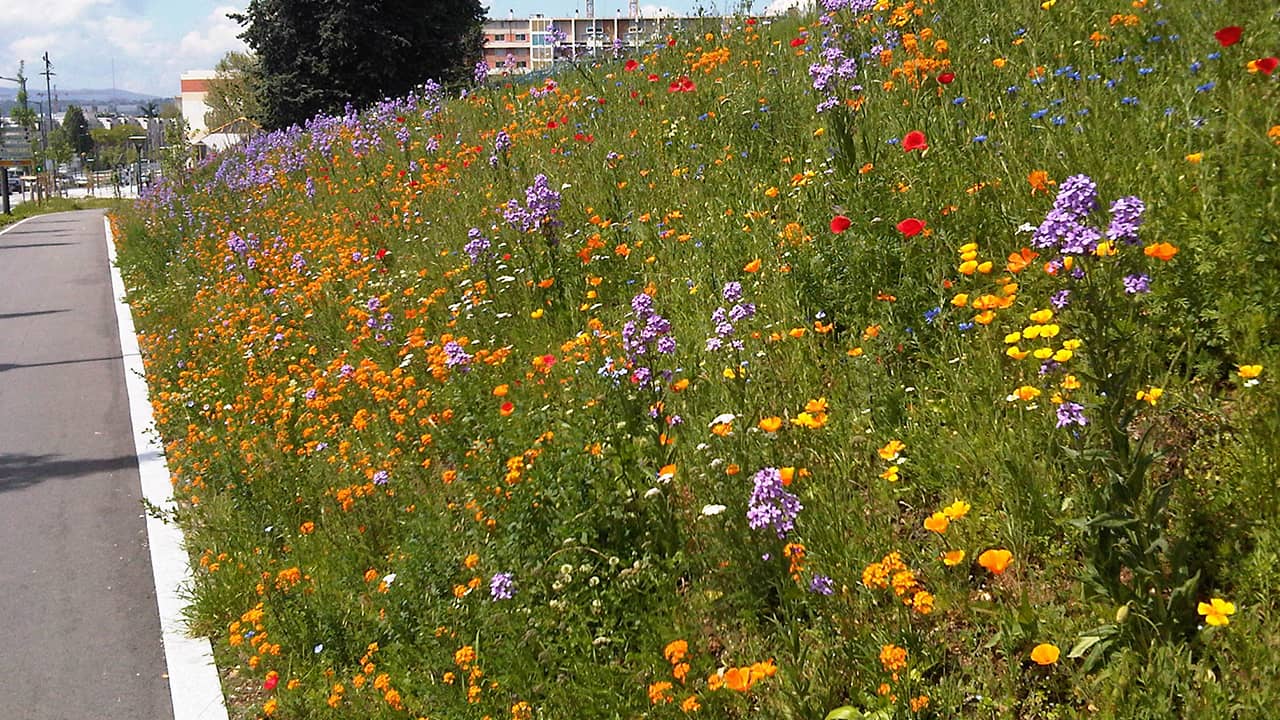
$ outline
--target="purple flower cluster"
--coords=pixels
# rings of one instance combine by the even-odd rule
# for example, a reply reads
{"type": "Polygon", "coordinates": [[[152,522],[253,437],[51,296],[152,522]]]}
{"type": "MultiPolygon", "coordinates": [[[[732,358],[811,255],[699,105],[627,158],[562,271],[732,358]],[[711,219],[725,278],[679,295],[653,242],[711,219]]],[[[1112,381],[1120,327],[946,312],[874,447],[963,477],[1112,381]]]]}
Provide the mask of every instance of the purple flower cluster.
{"type": "Polygon", "coordinates": [[[774,531],[779,539],[785,539],[790,531],[794,529],[795,519],[803,508],[797,496],[786,491],[783,485],[780,471],[776,468],[768,467],[757,472],[753,478],[754,486],[749,502],[747,517],[750,527],[755,530],[770,529],[774,531]]]}
{"type": "MultiPolygon", "coordinates": [[[[857,62],[852,58],[847,56],[842,48],[837,45],[833,35],[823,39],[823,49],[820,56],[822,61],[810,65],[809,72],[814,90],[825,98],[817,106],[817,112],[823,112],[839,105],[838,86],[841,81],[850,82],[857,76],[857,62]]],[[[855,85],[850,88],[854,93],[860,91],[862,87],[855,85]]]]}
{"type": "Polygon", "coordinates": [[[645,388],[659,389],[663,383],[670,381],[673,374],[672,370],[663,370],[655,374],[648,359],[655,353],[666,355],[674,355],[677,345],[673,336],[671,322],[654,310],[652,297],[645,293],[639,293],[631,301],[632,319],[625,323],[622,330],[622,345],[630,371],[630,379],[633,384],[645,388]]]}
{"type": "Polygon", "coordinates": [[[845,10],[855,15],[860,15],[870,12],[875,8],[877,4],[876,0],[821,0],[822,7],[828,13],[833,13],[845,10]]]}
{"type": "MultiPolygon", "coordinates": [[[[1053,248],[1063,255],[1085,255],[1093,253],[1104,236],[1102,231],[1088,224],[1088,217],[1100,207],[1096,184],[1088,176],[1081,174],[1068,177],[1060,187],[1053,206],[1033,235],[1032,244],[1040,249],[1053,248]]],[[[1110,240],[1134,244],[1139,242],[1138,231],[1143,221],[1144,203],[1138,197],[1128,196],[1116,200],[1110,207],[1111,221],[1104,235],[1110,240]]]]}
{"type": "Polygon", "coordinates": [[[490,588],[491,596],[494,601],[504,600],[508,600],[514,597],[515,591],[513,576],[510,572],[499,572],[494,574],[490,581],[490,588]]]}
{"type": "Polygon", "coordinates": [[[487,253],[491,247],[491,243],[481,232],[478,228],[472,227],[468,232],[468,241],[464,247],[464,251],[468,256],[473,265],[477,264],[487,253]]]}
{"type": "Polygon", "coordinates": [[[533,184],[526,188],[526,196],[524,205],[514,198],[507,202],[504,212],[504,218],[512,227],[518,227],[524,232],[540,230],[549,236],[555,227],[561,224],[557,216],[561,206],[561,194],[550,187],[548,178],[542,174],[535,176],[533,184]]]}
{"type": "Polygon", "coordinates": [[[707,339],[705,349],[709,352],[718,352],[727,346],[739,352],[745,348],[741,339],[732,339],[735,333],[735,323],[752,318],[756,313],[755,303],[743,303],[741,282],[731,281],[724,286],[722,296],[725,303],[732,305],[727,308],[723,306],[719,307],[713,312],[711,319],[715,326],[715,335],[707,339]]]}
{"type": "Polygon", "coordinates": [[[833,581],[830,577],[822,575],[815,575],[811,580],[809,587],[810,592],[827,596],[834,594],[835,590],[833,581]]]}
{"type": "Polygon", "coordinates": [[[487,81],[489,74],[489,67],[486,61],[478,61],[474,67],[474,80],[477,85],[482,85],[487,81]]]}
{"type": "Polygon", "coordinates": [[[451,368],[468,366],[473,358],[471,354],[467,353],[459,343],[451,340],[442,347],[445,354],[445,362],[446,366],[451,368]]]}
{"type": "Polygon", "coordinates": [[[512,146],[512,140],[509,134],[504,130],[499,130],[494,139],[494,152],[499,154],[507,152],[512,146]]]}
{"type": "Polygon", "coordinates": [[[1149,277],[1145,274],[1132,274],[1125,276],[1122,280],[1125,293],[1133,295],[1138,294],[1144,294],[1150,292],[1149,277]]]}
{"type": "Polygon", "coordinates": [[[1121,241],[1134,246],[1139,243],[1138,231],[1143,222],[1143,214],[1145,210],[1145,206],[1142,200],[1135,196],[1127,196],[1115,200],[1110,208],[1111,220],[1106,232],[1107,238],[1113,241],[1121,241]]]}
{"type": "Polygon", "coordinates": [[[1074,424],[1081,426],[1087,425],[1088,421],[1084,414],[1084,407],[1074,402],[1064,401],[1058,407],[1056,412],[1057,418],[1056,427],[1061,428],[1074,424]]]}

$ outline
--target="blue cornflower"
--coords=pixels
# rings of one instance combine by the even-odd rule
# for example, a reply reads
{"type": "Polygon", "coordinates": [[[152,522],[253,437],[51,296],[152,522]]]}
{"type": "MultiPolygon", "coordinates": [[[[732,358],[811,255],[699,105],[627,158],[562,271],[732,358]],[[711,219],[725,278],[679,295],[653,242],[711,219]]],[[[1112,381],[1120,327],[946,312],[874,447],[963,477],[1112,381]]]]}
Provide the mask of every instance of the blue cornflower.
{"type": "Polygon", "coordinates": [[[1213,81],[1209,81],[1196,87],[1195,92],[1200,93],[1207,92],[1213,89],[1217,84],[1213,81]]]}

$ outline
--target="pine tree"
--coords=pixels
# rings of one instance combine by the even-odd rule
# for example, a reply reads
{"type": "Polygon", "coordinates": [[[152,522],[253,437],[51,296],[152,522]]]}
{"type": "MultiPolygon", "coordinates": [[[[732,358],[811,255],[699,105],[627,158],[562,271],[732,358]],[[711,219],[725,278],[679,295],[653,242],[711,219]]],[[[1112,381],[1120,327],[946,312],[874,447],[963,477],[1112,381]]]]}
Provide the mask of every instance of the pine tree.
{"type": "Polygon", "coordinates": [[[259,59],[261,70],[259,96],[262,124],[269,129],[301,123],[318,113],[339,113],[348,102],[362,108],[386,97],[401,96],[430,79],[450,84],[468,77],[483,48],[484,10],[478,0],[251,0],[245,13],[230,16],[246,28],[241,36],[259,59]]]}

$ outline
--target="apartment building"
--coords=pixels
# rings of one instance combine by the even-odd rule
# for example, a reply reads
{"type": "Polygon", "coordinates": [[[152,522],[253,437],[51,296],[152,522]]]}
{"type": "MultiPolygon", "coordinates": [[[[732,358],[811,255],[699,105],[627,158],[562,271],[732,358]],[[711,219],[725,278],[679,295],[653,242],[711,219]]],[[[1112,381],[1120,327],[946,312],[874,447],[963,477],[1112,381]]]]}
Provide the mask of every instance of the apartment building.
{"type": "Polygon", "coordinates": [[[673,31],[694,23],[711,23],[719,30],[722,19],[713,17],[680,17],[672,16],[642,17],[638,0],[631,0],[627,16],[618,14],[613,17],[595,17],[594,1],[587,0],[585,16],[578,13],[571,17],[548,17],[538,14],[527,17],[517,17],[510,13],[506,19],[487,19],[484,28],[485,43],[483,60],[496,73],[509,63],[516,73],[521,73],[549,69],[557,58],[590,57],[610,53],[616,48],[635,48],[655,41],[673,31]],[[563,34],[563,39],[557,47],[553,36],[563,34]]]}

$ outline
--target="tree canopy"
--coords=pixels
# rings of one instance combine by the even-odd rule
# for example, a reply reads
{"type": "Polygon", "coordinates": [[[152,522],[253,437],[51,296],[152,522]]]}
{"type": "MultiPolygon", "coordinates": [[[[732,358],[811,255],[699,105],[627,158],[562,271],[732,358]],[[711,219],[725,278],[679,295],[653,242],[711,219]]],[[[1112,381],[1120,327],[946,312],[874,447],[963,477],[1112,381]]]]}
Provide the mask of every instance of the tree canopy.
{"type": "Polygon", "coordinates": [[[233,51],[226,54],[216,65],[214,78],[209,81],[205,102],[209,109],[204,118],[206,127],[211,130],[241,118],[258,121],[261,115],[257,94],[261,79],[261,71],[257,58],[251,54],[233,51]]]}
{"type": "Polygon", "coordinates": [[[363,107],[387,96],[402,95],[430,79],[450,84],[468,77],[483,48],[483,23],[485,12],[478,0],[369,0],[361,3],[348,0],[251,0],[244,13],[229,16],[246,28],[241,35],[260,61],[261,79],[258,89],[262,124],[269,129],[300,123],[319,113],[337,113],[348,103],[363,107]]]}
{"type": "Polygon", "coordinates": [[[62,129],[73,153],[79,155],[83,155],[92,152],[94,145],[90,132],[88,123],[81,108],[75,105],[71,105],[67,108],[62,125],[62,129]]]}

